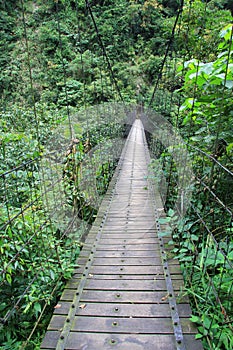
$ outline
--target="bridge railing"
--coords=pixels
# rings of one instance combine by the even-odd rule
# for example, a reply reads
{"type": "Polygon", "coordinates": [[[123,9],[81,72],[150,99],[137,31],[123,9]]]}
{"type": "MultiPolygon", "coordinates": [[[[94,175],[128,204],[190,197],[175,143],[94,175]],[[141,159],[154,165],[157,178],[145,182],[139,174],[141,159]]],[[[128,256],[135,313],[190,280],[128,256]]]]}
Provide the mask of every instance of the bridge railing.
{"type": "MultiPolygon", "coordinates": [[[[37,159],[25,162],[14,168],[0,174],[0,195],[1,199],[0,216],[0,267],[0,293],[2,302],[0,313],[1,343],[3,344],[11,339],[15,339],[15,343],[28,338],[34,327],[44,322],[42,316],[46,307],[53,305],[58,291],[61,287],[63,281],[70,276],[75,260],[79,251],[79,241],[71,238],[70,233],[80,234],[75,230],[80,230],[76,217],[65,215],[67,203],[60,177],[48,178],[48,173],[44,174],[41,168],[41,160],[37,159]],[[58,207],[60,212],[64,212],[62,217],[58,216],[58,207]],[[51,208],[51,203],[56,203],[56,207],[51,208]]],[[[49,161],[48,168],[53,169],[54,165],[49,161]]]]}
{"type": "MultiPolygon", "coordinates": [[[[66,280],[70,278],[82,245],[82,237],[89,229],[95,218],[96,214],[121,153],[127,131],[127,124],[122,117],[117,121],[114,114],[113,105],[97,107],[88,109],[89,121],[94,114],[92,126],[80,125],[78,120],[82,119],[82,115],[72,117],[73,128],[79,129],[79,135],[70,140],[67,121],[54,129],[46,144],[38,146],[38,151],[34,152],[35,157],[27,160],[14,143],[9,142],[1,146],[0,195],[0,297],[2,301],[0,312],[0,340],[1,344],[12,342],[27,348],[28,341],[40,342],[41,334],[38,330],[46,323],[46,317],[53,311],[58,295],[62,290],[66,280]]],[[[123,107],[118,106],[115,112],[124,116],[123,107]]]]}
{"type": "MultiPolygon", "coordinates": [[[[175,208],[177,201],[177,189],[180,185],[176,170],[176,165],[172,156],[168,150],[163,150],[160,143],[160,150],[157,154],[160,158],[160,162],[163,175],[160,188],[164,188],[164,178],[165,176],[167,189],[165,206],[168,214],[167,221],[171,225],[173,232],[173,239],[171,243],[174,245],[173,253],[180,261],[185,282],[185,288],[183,292],[188,294],[193,308],[192,320],[197,323],[199,332],[197,337],[203,339],[207,349],[231,348],[232,344],[233,316],[232,310],[233,296],[233,245],[232,241],[233,221],[232,191],[233,173],[217,159],[215,155],[210,155],[196,148],[189,148],[190,154],[193,161],[193,178],[192,196],[184,216],[179,217],[175,208]]],[[[155,141],[158,147],[159,141],[155,141]]]]}

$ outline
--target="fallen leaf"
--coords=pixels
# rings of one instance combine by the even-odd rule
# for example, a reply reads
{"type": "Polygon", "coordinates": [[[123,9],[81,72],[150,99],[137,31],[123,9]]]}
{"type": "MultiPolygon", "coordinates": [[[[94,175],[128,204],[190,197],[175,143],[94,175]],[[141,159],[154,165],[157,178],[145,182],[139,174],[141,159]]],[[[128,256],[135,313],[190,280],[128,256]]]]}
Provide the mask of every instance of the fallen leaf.
{"type": "Polygon", "coordinates": [[[61,308],[63,306],[61,304],[57,304],[54,308],[55,309],[61,308]]]}
{"type": "Polygon", "coordinates": [[[168,298],[169,294],[168,294],[160,299],[162,300],[160,301],[166,301],[168,298]]]}

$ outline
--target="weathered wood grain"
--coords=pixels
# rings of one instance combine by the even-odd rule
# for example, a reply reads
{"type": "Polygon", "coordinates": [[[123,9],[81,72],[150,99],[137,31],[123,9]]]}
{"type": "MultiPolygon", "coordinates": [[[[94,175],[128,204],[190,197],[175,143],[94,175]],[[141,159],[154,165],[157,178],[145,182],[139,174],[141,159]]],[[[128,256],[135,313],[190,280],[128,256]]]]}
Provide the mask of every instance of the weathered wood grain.
{"type": "MultiPolygon", "coordinates": [[[[191,312],[188,297],[183,293],[184,287],[181,269],[177,260],[172,258],[170,245],[165,244],[171,240],[171,237],[159,238],[159,232],[158,217],[165,216],[158,193],[154,193],[148,180],[148,166],[150,159],[141,122],[137,120],[132,129],[124,150],[119,164],[99,211],[95,222],[86,238],[72,278],[67,284],[55,310],[44,339],[41,345],[41,349],[104,350],[173,350],[177,349],[196,350],[202,350],[201,342],[195,339],[196,328],[189,319],[191,312]],[[177,335],[177,326],[174,321],[174,314],[182,335],[181,344],[177,335]],[[155,215],[156,208],[153,199],[155,199],[159,215],[155,215]]],[[[163,231],[167,230],[166,225],[160,225],[163,231]]]]}

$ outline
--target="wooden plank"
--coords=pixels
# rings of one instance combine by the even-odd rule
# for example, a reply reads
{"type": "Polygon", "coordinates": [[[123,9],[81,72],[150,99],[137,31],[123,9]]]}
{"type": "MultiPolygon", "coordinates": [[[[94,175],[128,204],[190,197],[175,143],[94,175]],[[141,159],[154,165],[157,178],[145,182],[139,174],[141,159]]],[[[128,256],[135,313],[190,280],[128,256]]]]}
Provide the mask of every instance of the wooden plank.
{"type": "MultiPolygon", "coordinates": [[[[93,265],[97,265],[101,266],[105,265],[110,266],[108,265],[113,265],[118,266],[116,265],[121,265],[128,266],[126,265],[136,266],[140,266],[156,265],[161,264],[161,257],[155,257],[155,256],[151,258],[147,257],[138,258],[132,257],[127,258],[123,257],[120,258],[116,257],[117,258],[113,257],[107,258],[109,257],[94,258],[93,261],[93,265]]],[[[78,261],[80,265],[80,263],[86,260],[79,259],[78,261]]]]}
{"type": "MultiPolygon", "coordinates": [[[[135,229],[138,230],[138,231],[148,227],[152,230],[152,229],[156,230],[156,222],[155,218],[151,209],[145,208],[146,212],[144,217],[144,212],[140,211],[140,213],[135,210],[133,210],[131,206],[132,204],[130,201],[130,207],[131,209],[130,214],[127,210],[127,216],[125,217],[112,218],[108,216],[108,220],[106,222],[104,226],[105,231],[108,229],[122,229],[122,227],[127,226],[127,228],[131,230],[135,229]],[[146,215],[151,212],[150,218],[146,215]],[[135,226],[133,228],[129,227],[131,226],[135,226]]],[[[125,205],[121,203],[120,202],[121,208],[125,205]]],[[[127,202],[127,206],[129,205],[127,202]]]]}
{"type": "Polygon", "coordinates": [[[56,349],[56,346],[60,336],[60,331],[47,331],[43,340],[41,344],[40,350],[50,349],[56,349]]]}
{"type": "MultiPolygon", "coordinates": [[[[114,291],[88,291],[84,290],[81,296],[81,303],[92,302],[99,302],[104,303],[113,302],[138,303],[143,303],[141,304],[150,303],[168,303],[168,299],[166,291],[160,292],[130,292],[126,291],[122,292],[114,291]]],[[[61,296],[61,301],[65,301],[72,302],[76,293],[77,289],[71,289],[65,288],[61,296]]],[[[186,300],[187,302],[187,297],[186,300]]],[[[184,301],[185,303],[185,298],[184,301]]]]}
{"type": "MultiPolygon", "coordinates": [[[[99,350],[101,349],[110,350],[114,349],[119,350],[177,350],[176,342],[173,335],[152,335],[154,334],[146,335],[139,335],[131,334],[127,335],[102,333],[101,334],[93,333],[81,333],[71,332],[70,336],[66,345],[66,350],[77,350],[77,343],[80,349],[84,349],[99,350]]],[[[200,341],[194,339],[194,335],[185,336],[186,349],[191,350],[203,350],[200,341]]]]}
{"type": "MultiPolygon", "coordinates": [[[[124,292],[112,291],[88,291],[84,290],[81,297],[81,302],[111,302],[116,302],[116,301],[128,303],[143,303],[141,304],[150,303],[154,303],[158,304],[162,303],[168,303],[168,296],[167,292],[158,291],[148,292],[136,292],[122,291],[124,292]]],[[[188,302],[188,298],[185,296],[179,296],[179,302],[185,303],[188,302]]],[[[65,295],[65,291],[69,292],[71,290],[67,289],[63,292],[65,295]]],[[[174,293],[178,298],[179,293],[174,293]]]]}
{"type": "MultiPolygon", "coordinates": [[[[88,269],[87,273],[93,275],[135,275],[133,276],[140,275],[153,275],[154,277],[159,274],[163,275],[164,274],[164,270],[162,266],[161,265],[135,266],[128,265],[124,266],[118,265],[107,266],[103,265],[104,266],[96,265],[91,265],[90,269],[88,269]]],[[[180,266],[178,265],[171,265],[169,269],[170,269],[170,273],[174,275],[177,274],[181,274],[180,266]]],[[[81,265],[75,269],[74,274],[80,274],[85,273],[86,269],[85,266],[81,265]]]]}
{"type": "MultiPolygon", "coordinates": [[[[153,230],[149,231],[141,231],[135,232],[134,230],[132,231],[125,231],[123,234],[122,231],[110,231],[112,232],[107,231],[102,233],[102,238],[107,240],[108,239],[114,240],[133,239],[151,238],[155,240],[158,236],[158,234],[154,231],[153,230]]],[[[88,235],[89,238],[95,239],[96,237],[96,235],[94,234],[92,235],[88,235]]]]}
{"type": "MultiPolygon", "coordinates": [[[[138,275],[146,275],[144,274],[150,275],[154,275],[159,274],[157,273],[163,274],[164,271],[162,266],[160,265],[137,266],[108,266],[108,268],[105,267],[107,266],[101,266],[97,265],[97,266],[93,265],[90,269],[90,273],[94,275],[97,274],[110,274],[112,275],[117,274],[138,275]]],[[[174,274],[179,274],[180,272],[180,266],[178,265],[171,265],[170,268],[170,272],[174,274]]]]}
{"type": "Polygon", "coordinates": [[[112,227],[124,224],[135,224],[135,226],[139,226],[136,224],[140,224],[145,226],[152,225],[155,230],[155,219],[154,219],[152,211],[150,212],[149,213],[147,207],[145,213],[141,211],[137,216],[133,211],[133,215],[129,215],[121,217],[114,217],[110,215],[108,215],[108,220],[105,226],[105,230],[109,225],[112,229],[112,227]]]}
{"type": "Polygon", "coordinates": [[[106,269],[106,266],[102,266],[96,265],[98,266],[93,265],[90,269],[90,273],[93,274],[103,274],[101,273],[114,275],[114,274],[143,275],[147,274],[148,275],[155,275],[158,273],[163,273],[163,268],[161,265],[145,266],[108,266],[106,269]]]}
{"type": "MultiPolygon", "coordinates": [[[[130,216],[131,218],[135,217],[135,218],[139,216],[139,214],[140,216],[142,211],[140,205],[137,209],[135,206],[133,211],[131,206],[129,206],[127,211],[123,210],[119,207],[120,208],[113,208],[112,204],[108,212],[108,216],[112,218],[116,218],[119,220],[127,220],[130,216]]],[[[144,211],[144,218],[151,218],[151,212],[152,212],[154,208],[153,209],[152,204],[150,208],[147,208],[147,211],[144,211]]],[[[126,190],[129,191],[129,189],[126,190]]]]}
{"type": "MultiPolygon", "coordinates": [[[[96,316],[125,317],[149,317],[147,318],[156,317],[170,317],[170,309],[168,304],[137,304],[136,308],[134,304],[119,303],[86,303],[84,308],[78,308],[76,314],[86,316],[96,316]]],[[[189,304],[178,304],[179,315],[182,317],[190,317],[191,311],[189,304]]]]}
{"type": "MultiPolygon", "coordinates": [[[[138,280],[120,280],[122,279],[114,280],[103,280],[89,279],[85,285],[85,290],[102,290],[102,291],[106,290],[111,291],[109,290],[130,291],[147,291],[162,290],[162,291],[166,290],[166,284],[164,280],[142,280],[144,281],[138,280]]],[[[67,287],[68,289],[70,285],[68,283],[67,287]]],[[[75,282],[71,285],[75,286],[75,282]]]]}
{"type": "MultiPolygon", "coordinates": [[[[157,265],[161,264],[161,257],[156,257],[155,253],[152,258],[148,257],[143,257],[139,258],[135,257],[119,257],[121,258],[115,257],[108,257],[94,258],[93,261],[93,265],[99,266],[108,265],[106,266],[112,265],[116,265],[114,266],[120,265],[129,266],[127,265],[136,266],[144,266],[157,265]]],[[[169,265],[178,265],[178,264],[177,260],[171,259],[169,261],[169,265]]]]}
{"type": "Polygon", "coordinates": [[[159,250],[159,243],[154,243],[148,244],[144,243],[146,244],[134,244],[120,245],[116,244],[108,245],[98,245],[97,247],[97,251],[100,250],[131,250],[135,251],[140,250],[150,250],[154,251],[159,250]]]}
{"type": "MultiPolygon", "coordinates": [[[[126,220],[128,219],[133,220],[138,218],[138,214],[139,216],[142,212],[141,208],[140,208],[136,211],[131,211],[128,213],[117,210],[113,210],[112,205],[111,208],[108,212],[108,218],[113,219],[122,220],[126,220]]],[[[151,208],[147,208],[148,210],[143,212],[143,217],[145,218],[149,218],[151,221],[153,208],[151,204],[151,208]]],[[[127,191],[129,190],[128,188],[127,191]]]]}
{"type": "MultiPolygon", "coordinates": [[[[57,306],[42,344],[42,349],[55,349],[59,340],[59,349],[67,349],[79,350],[83,349],[98,350],[102,349],[137,350],[177,350],[177,344],[175,339],[171,307],[170,302],[175,300],[186,345],[186,350],[203,350],[200,341],[195,341],[194,336],[196,329],[189,319],[191,312],[187,296],[181,295],[184,285],[181,271],[177,260],[168,259],[168,269],[163,267],[161,256],[161,248],[169,254],[170,246],[162,247],[161,241],[157,236],[157,225],[154,213],[154,208],[146,176],[148,169],[148,156],[143,133],[139,126],[131,130],[133,139],[128,141],[125,151],[127,155],[115,173],[110,186],[112,192],[108,192],[103,201],[96,220],[85,241],[72,278],[68,283],[57,306]],[[165,276],[168,270],[172,280],[173,290],[169,296],[165,276]]],[[[160,198],[156,195],[162,217],[164,214],[160,198]]],[[[168,242],[171,238],[165,236],[164,243],[168,242]]],[[[161,229],[167,229],[166,225],[161,225],[161,229]]]]}
{"type": "MultiPolygon", "coordinates": [[[[146,244],[154,244],[155,242],[155,238],[147,237],[136,238],[132,237],[133,238],[114,239],[109,238],[109,239],[102,238],[99,240],[99,244],[100,246],[107,245],[129,245],[135,244],[140,246],[146,244]]],[[[88,240],[87,241],[88,243],[88,240]]]]}
{"type": "MultiPolygon", "coordinates": [[[[71,331],[81,332],[85,332],[89,331],[97,333],[108,333],[133,334],[173,334],[174,331],[171,318],[136,318],[130,317],[126,318],[104,317],[100,317],[96,319],[92,317],[84,317],[76,316],[72,324],[71,331]]],[[[197,333],[196,329],[187,318],[182,318],[181,321],[182,328],[184,333],[188,333],[193,334],[197,333]]],[[[60,316],[53,316],[52,323],[51,321],[50,328],[55,330],[61,328],[65,321],[62,318],[66,319],[66,317],[60,316]]]]}
{"type": "MultiPolygon", "coordinates": [[[[152,275],[126,275],[128,274],[122,275],[123,274],[116,275],[98,274],[92,275],[94,274],[87,274],[86,278],[90,278],[106,280],[120,280],[118,279],[127,280],[139,280],[137,279],[144,280],[154,280],[154,278],[159,279],[164,279],[164,274],[162,273],[158,273],[160,274],[152,275]]],[[[171,275],[172,279],[174,282],[183,280],[183,277],[181,273],[179,274],[177,274],[171,275]]],[[[79,280],[82,278],[84,278],[82,272],[81,274],[77,273],[73,276],[74,280],[79,280]]]]}
{"type": "MultiPolygon", "coordinates": [[[[117,290],[140,291],[150,291],[159,290],[163,291],[167,290],[166,287],[166,283],[164,279],[156,278],[149,280],[139,280],[133,279],[135,280],[129,279],[113,279],[109,280],[101,279],[97,279],[91,277],[87,279],[85,286],[85,290],[117,290]]],[[[177,291],[184,287],[183,280],[177,280],[173,282],[173,289],[177,291]]],[[[80,282],[80,280],[73,279],[67,283],[66,288],[77,288],[80,282]]]]}
{"type": "Polygon", "coordinates": [[[136,250],[132,251],[123,249],[124,250],[112,250],[98,249],[95,254],[95,258],[112,258],[116,257],[117,258],[121,258],[122,256],[126,258],[150,258],[161,259],[160,251],[159,249],[159,245],[157,245],[157,250],[146,250],[140,249],[142,250],[136,250]]]}
{"type": "MultiPolygon", "coordinates": [[[[104,316],[115,317],[146,317],[150,318],[159,317],[170,317],[170,309],[168,304],[137,304],[136,309],[134,304],[120,303],[87,303],[82,305],[76,309],[76,315],[98,317],[104,316]]],[[[58,306],[54,311],[54,315],[67,315],[72,306],[72,302],[59,301],[58,306]]],[[[178,309],[180,317],[190,317],[191,313],[190,304],[179,304],[178,309]]]]}

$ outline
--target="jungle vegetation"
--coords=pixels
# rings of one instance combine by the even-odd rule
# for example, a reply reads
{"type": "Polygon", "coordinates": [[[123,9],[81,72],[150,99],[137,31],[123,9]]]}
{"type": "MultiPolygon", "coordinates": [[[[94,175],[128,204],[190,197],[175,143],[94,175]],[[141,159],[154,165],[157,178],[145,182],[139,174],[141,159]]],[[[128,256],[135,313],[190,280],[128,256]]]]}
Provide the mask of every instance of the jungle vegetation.
{"type": "MultiPolygon", "coordinates": [[[[32,228],[40,228],[46,214],[38,201],[23,217],[17,214],[34,199],[40,189],[38,179],[39,166],[37,160],[43,156],[47,141],[67,118],[86,108],[123,99],[126,104],[141,104],[148,106],[161,69],[167,46],[171,38],[174,22],[181,5],[181,0],[92,0],[90,5],[98,30],[91,23],[86,0],[1,0],[0,5],[0,100],[0,175],[19,166],[16,174],[10,178],[7,199],[6,195],[5,174],[1,179],[0,195],[2,204],[7,202],[7,209],[0,206],[0,221],[2,228],[0,242],[1,263],[6,271],[0,276],[1,290],[0,318],[10,310],[15,294],[21,296],[29,280],[33,278],[37,259],[42,254],[40,262],[44,264],[45,274],[35,281],[24,296],[21,308],[7,322],[7,332],[0,333],[1,349],[20,349],[30,333],[44,306],[44,299],[48,300],[52,286],[55,280],[58,288],[49,304],[51,312],[64,283],[71,275],[80,247],[62,235],[62,228],[55,223],[46,224],[41,233],[43,240],[36,238],[33,243],[33,255],[21,247],[29,240],[32,228]],[[109,86],[112,78],[99,39],[101,37],[120,95],[109,86]],[[9,265],[7,261],[20,251],[22,258],[9,265]],[[3,225],[12,215],[17,217],[13,225],[3,225]],[[58,253],[60,257],[59,264],[54,264],[58,253]],[[20,168],[21,164],[32,162],[29,166],[20,168]],[[54,247],[59,247],[57,253],[50,253],[54,247]],[[30,259],[35,260],[35,268],[31,267],[30,259]],[[41,283],[46,287],[38,288],[41,283]]],[[[193,150],[196,146],[232,170],[233,145],[232,132],[233,106],[232,94],[233,82],[233,51],[231,29],[233,6],[231,0],[185,0],[182,15],[182,25],[175,31],[172,43],[175,55],[171,54],[170,61],[175,73],[169,73],[168,67],[163,67],[166,78],[161,78],[160,89],[174,104],[161,106],[161,99],[156,97],[150,107],[167,117],[169,121],[179,127],[182,137],[189,142],[195,173],[201,176],[202,158],[193,150]],[[224,73],[226,59],[228,66],[227,79],[224,73]],[[192,96],[195,89],[195,104],[192,96]],[[192,14],[190,18],[190,3],[192,7],[192,14]]],[[[92,126],[87,130],[84,120],[80,121],[78,139],[75,152],[78,162],[82,161],[89,150],[105,140],[124,134],[124,127],[112,122],[96,123],[93,117],[90,122],[92,126]]],[[[81,192],[71,174],[73,170],[71,154],[66,155],[64,178],[69,205],[84,205],[81,215],[89,224],[94,220],[96,213],[86,195],[81,192]]],[[[230,178],[213,172],[213,167],[210,160],[208,166],[204,170],[207,183],[229,207],[233,208],[232,195],[228,190],[232,183],[230,178]]],[[[107,162],[95,171],[99,184],[99,196],[104,194],[115,166],[114,162],[107,162]]],[[[48,321],[47,316],[41,320],[34,334],[26,349],[38,349],[48,321]]],[[[199,227],[192,224],[197,219],[191,210],[182,224],[193,237],[193,242],[197,240],[199,227]]],[[[233,344],[227,328],[221,339],[222,349],[231,349],[233,344]]],[[[185,235],[179,259],[186,264],[192,247],[185,246],[185,235]]],[[[206,199],[204,195],[197,197],[195,205],[204,211],[213,210],[205,207],[206,199]]],[[[225,224],[220,219],[213,221],[212,231],[225,224]]],[[[231,240],[227,252],[233,261],[233,244],[231,240]]],[[[174,241],[177,245],[181,235],[176,232],[174,241]]],[[[230,286],[227,276],[224,283],[225,290],[230,286]]],[[[224,235],[217,230],[219,239],[224,242],[224,235]]],[[[164,152],[160,155],[166,160],[170,155],[164,152]]],[[[205,334],[205,329],[201,329],[200,338],[205,334]]],[[[168,202],[172,203],[172,191],[168,202]]],[[[221,209],[215,216],[221,215],[221,209]]]]}

